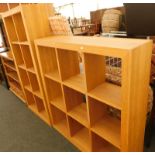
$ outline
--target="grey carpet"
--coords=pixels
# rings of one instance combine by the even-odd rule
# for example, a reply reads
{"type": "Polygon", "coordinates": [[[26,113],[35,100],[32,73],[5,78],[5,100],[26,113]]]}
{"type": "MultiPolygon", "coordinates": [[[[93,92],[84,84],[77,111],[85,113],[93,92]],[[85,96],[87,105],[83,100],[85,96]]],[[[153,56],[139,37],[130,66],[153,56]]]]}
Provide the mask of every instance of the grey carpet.
{"type": "Polygon", "coordinates": [[[5,151],[9,151],[18,152],[18,151],[25,152],[33,151],[40,152],[45,152],[49,151],[54,152],[69,152],[78,151],[75,147],[56,131],[57,130],[52,129],[41,120],[27,108],[23,102],[22,102],[14,95],[8,90],[2,86],[0,84],[0,150],[1,152],[5,151]]]}

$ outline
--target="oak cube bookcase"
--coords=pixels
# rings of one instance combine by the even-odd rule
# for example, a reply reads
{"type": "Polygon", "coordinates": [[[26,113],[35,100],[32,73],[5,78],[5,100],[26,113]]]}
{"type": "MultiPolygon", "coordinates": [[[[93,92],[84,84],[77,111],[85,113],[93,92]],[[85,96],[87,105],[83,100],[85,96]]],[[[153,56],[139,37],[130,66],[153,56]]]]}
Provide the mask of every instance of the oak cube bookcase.
{"type": "Polygon", "coordinates": [[[152,42],[147,40],[122,39],[116,38],[81,37],[72,36],[70,37],[65,36],[51,37],[35,40],[35,44],[45,95],[47,99],[47,103],[52,121],[52,125],[56,129],[82,151],[143,151],[143,142],[146,117],[146,112],[149,83],[149,78],[152,42]],[[122,75],[121,86],[115,85],[107,81],[105,77],[105,56],[120,58],[122,62],[121,65],[122,75]],[[108,110],[109,106],[118,110],[121,114],[121,118],[118,118],[110,114],[108,110]],[[82,62],[80,62],[79,53],[82,55],[82,62]]]}
{"type": "Polygon", "coordinates": [[[10,9],[10,10],[3,13],[2,16],[4,24],[7,34],[10,45],[14,60],[15,60],[15,64],[20,83],[26,99],[26,103],[30,109],[49,125],[51,124],[51,121],[49,117],[49,114],[44,97],[44,93],[42,88],[42,84],[40,78],[40,73],[38,67],[38,63],[36,58],[36,54],[34,44],[34,39],[47,36],[51,34],[49,22],[48,21],[48,17],[54,15],[54,10],[52,6],[52,4],[19,4],[15,7],[10,9]]]}

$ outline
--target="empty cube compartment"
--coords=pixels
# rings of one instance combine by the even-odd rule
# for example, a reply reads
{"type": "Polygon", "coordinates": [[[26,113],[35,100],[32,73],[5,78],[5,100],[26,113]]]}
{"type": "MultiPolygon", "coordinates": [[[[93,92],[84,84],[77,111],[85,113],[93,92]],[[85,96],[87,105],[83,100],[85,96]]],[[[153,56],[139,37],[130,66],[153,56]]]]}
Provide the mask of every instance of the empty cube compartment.
{"type": "Polygon", "coordinates": [[[64,86],[64,91],[65,101],[67,109],[69,115],[84,125],[88,127],[89,125],[88,118],[87,105],[86,100],[86,96],[83,94],[77,91],[66,86],[64,86]]]}
{"type": "Polygon", "coordinates": [[[121,137],[121,113],[120,111],[105,104],[104,103],[89,97],[88,100],[89,108],[90,122],[92,130],[92,131],[99,135],[103,138],[110,142],[112,144],[119,148],[120,147],[121,137]]]}

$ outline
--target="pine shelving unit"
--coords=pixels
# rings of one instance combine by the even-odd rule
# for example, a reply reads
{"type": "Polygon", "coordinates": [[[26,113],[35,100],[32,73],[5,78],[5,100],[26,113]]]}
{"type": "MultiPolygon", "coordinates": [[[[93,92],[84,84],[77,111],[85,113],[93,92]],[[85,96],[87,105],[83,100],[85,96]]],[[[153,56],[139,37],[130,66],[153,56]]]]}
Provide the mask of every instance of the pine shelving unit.
{"type": "Polygon", "coordinates": [[[141,40],[113,38],[83,37],[66,36],[61,36],[57,37],[51,37],[35,40],[35,44],[43,86],[47,103],[54,128],[60,132],[64,136],[82,151],[143,151],[143,142],[146,117],[149,82],[149,77],[151,57],[152,42],[148,40],[141,40]],[[121,59],[121,86],[116,85],[107,81],[105,74],[106,67],[105,58],[107,56],[121,59]],[[120,114],[120,117],[114,115],[111,111],[111,109],[120,114]],[[79,51],[82,56],[82,63],[79,59],[79,51]]]}
{"type": "Polygon", "coordinates": [[[23,92],[21,86],[17,72],[13,57],[12,56],[12,52],[10,51],[6,53],[1,53],[0,55],[4,69],[8,83],[10,88],[9,89],[20,99],[24,102],[25,102],[25,97],[23,92]]]}
{"type": "MultiPolygon", "coordinates": [[[[34,39],[42,37],[47,36],[51,34],[48,19],[48,17],[53,15],[54,14],[54,10],[52,6],[52,4],[20,4],[16,6],[10,5],[10,10],[2,14],[2,16],[5,27],[10,44],[13,55],[15,61],[15,65],[17,69],[17,74],[19,78],[15,78],[21,82],[21,86],[26,98],[26,102],[29,108],[36,114],[44,121],[48,124],[51,125],[51,121],[49,115],[48,109],[46,103],[46,101],[44,97],[44,93],[42,88],[42,84],[40,78],[40,74],[38,68],[38,63],[36,58],[36,54],[34,46],[34,39]]],[[[13,74],[9,74],[11,79],[13,74]]]]}

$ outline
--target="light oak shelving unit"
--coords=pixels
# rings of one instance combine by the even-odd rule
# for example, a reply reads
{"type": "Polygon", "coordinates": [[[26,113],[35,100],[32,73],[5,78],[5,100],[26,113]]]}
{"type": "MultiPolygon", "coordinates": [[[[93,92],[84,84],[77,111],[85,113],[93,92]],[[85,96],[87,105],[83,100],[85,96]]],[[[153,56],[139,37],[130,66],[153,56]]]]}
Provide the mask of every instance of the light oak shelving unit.
{"type": "MultiPolygon", "coordinates": [[[[17,69],[18,78],[15,79],[21,82],[22,89],[24,93],[26,98],[26,102],[29,108],[43,120],[48,124],[51,125],[51,121],[49,115],[48,109],[46,103],[46,101],[44,97],[44,93],[42,88],[42,84],[40,78],[40,74],[38,68],[38,63],[36,58],[36,54],[34,46],[34,39],[42,37],[47,36],[51,34],[48,19],[48,17],[53,15],[54,14],[54,10],[52,4],[19,4],[19,5],[15,7],[11,5],[10,6],[11,9],[2,14],[2,16],[4,24],[10,44],[13,55],[15,61],[15,65],[17,69]]],[[[14,74],[10,74],[10,79],[11,77],[14,74]]]]}
{"type": "Polygon", "coordinates": [[[1,53],[0,55],[4,69],[7,80],[10,88],[9,89],[19,98],[24,102],[25,102],[25,97],[23,92],[21,86],[17,72],[14,61],[14,59],[13,59],[11,51],[10,51],[6,53],[1,53]]]}
{"type": "Polygon", "coordinates": [[[60,132],[64,136],[82,151],[143,151],[143,142],[146,117],[149,82],[149,77],[152,46],[152,42],[148,40],[139,40],[129,39],[109,38],[87,37],[70,37],[60,36],[58,37],[51,37],[35,40],[35,45],[45,94],[50,114],[54,128],[60,132]],[[106,56],[119,58],[122,62],[121,67],[122,75],[121,86],[113,84],[107,81],[105,75],[105,69],[106,65],[105,60],[106,56]],[[120,117],[115,116],[109,109],[112,109],[120,113],[120,117]],[[82,62],[79,61],[79,51],[82,56],[82,62]]]}

